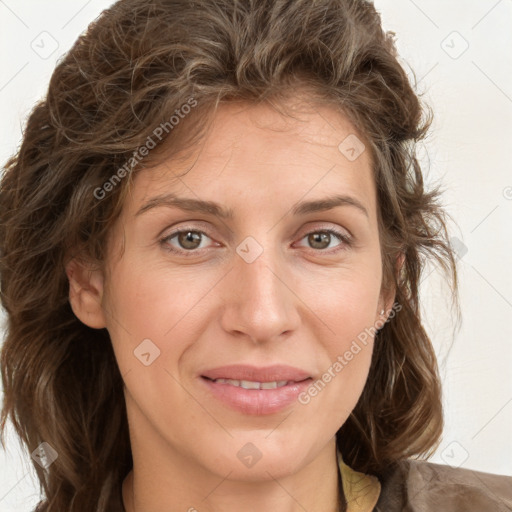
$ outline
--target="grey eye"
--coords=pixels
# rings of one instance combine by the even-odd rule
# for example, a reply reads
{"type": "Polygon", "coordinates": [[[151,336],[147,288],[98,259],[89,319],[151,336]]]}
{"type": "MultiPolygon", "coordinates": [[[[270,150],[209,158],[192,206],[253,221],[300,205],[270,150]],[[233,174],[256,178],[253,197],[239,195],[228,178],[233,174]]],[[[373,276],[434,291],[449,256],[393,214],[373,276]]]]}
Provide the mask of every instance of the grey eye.
{"type": "Polygon", "coordinates": [[[308,234],[308,243],[310,243],[312,248],[319,249],[324,249],[328,247],[330,243],[332,235],[327,232],[317,232],[308,234]]]}
{"type": "Polygon", "coordinates": [[[202,235],[199,231],[182,231],[175,235],[177,238],[179,243],[182,248],[191,250],[192,249],[196,249],[200,246],[202,235]]]}

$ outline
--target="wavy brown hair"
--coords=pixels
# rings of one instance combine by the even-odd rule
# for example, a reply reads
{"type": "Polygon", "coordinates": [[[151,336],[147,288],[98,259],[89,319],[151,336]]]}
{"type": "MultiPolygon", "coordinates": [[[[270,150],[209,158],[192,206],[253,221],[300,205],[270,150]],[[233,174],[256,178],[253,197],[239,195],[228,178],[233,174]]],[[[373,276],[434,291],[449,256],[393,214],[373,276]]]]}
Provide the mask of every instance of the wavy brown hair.
{"type": "Polygon", "coordinates": [[[109,232],[120,212],[131,180],[138,169],[150,165],[151,159],[144,160],[98,200],[96,192],[154,135],[155,128],[193,98],[197,109],[163,138],[183,149],[185,141],[176,138],[179,133],[204,132],[204,120],[220,102],[240,100],[245,102],[278,101],[301,86],[309,90],[313,102],[327,102],[348,117],[369,146],[377,191],[384,289],[394,289],[401,311],[379,331],[367,384],[355,409],[336,437],[345,461],[355,469],[378,475],[401,459],[430,454],[440,439],[443,425],[439,378],[435,354],[420,317],[419,284],[427,259],[436,259],[450,280],[453,297],[457,303],[457,274],[447,232],[447,217],[439,202],[440,189],[426,191],[416,151],[417,143],[426,136],[432,120],[431,110],[423,104],[399,61],[392,34],[383,31],[380,16],[370,1],[354,0],[121,0],[102,13],[57,64],[46,95],[30,112],[19,151],[6,163],[0,186],[0,256],[1,300],[7,314],[6,333],[0,358],[4,392],[1,422],[3,444],[6,420],[10,420],[29,453],[46,441],[59,455],[46,470],[34,462],[44,498],[39,509],[48,512],[121,510],[120,486],[132,463],[122,380],[106,329],[89,329],[74,316],[68,300],[69,287],[64,268],[71,254],[80,254],[103,269],[109,232]],[[395,263],[400,254],[404,259],[399,272],[395,263]]]}

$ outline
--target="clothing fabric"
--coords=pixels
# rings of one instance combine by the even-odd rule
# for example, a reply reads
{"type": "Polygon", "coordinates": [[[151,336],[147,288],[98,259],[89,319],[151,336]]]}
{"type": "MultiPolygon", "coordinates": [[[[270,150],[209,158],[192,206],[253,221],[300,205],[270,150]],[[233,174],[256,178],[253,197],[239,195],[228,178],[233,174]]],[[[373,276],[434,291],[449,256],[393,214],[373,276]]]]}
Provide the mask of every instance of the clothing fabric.
{"type": "Polygon", "coordinates": [[[342,485],[344,495],[347,502],[347,512],[369,512],[374,510],[381,492],[381,485],[378,479],[374,476],[358,472],[354,470],[344,463],[341,453],[337,451],[338,465],[340,470],[342,485]]]}
{"type": "Polygon", "coordinates": [[[358,472],[346,465],[338,451],[338,462],[342,479],[342,486],[348,506],[347,512],[506,512],[512,511],[512,477],[487,473],[461,468],[456,468],[424,461],[408,460],[402,461],[386,472],[380,481],[374,476],[358,472]]]}

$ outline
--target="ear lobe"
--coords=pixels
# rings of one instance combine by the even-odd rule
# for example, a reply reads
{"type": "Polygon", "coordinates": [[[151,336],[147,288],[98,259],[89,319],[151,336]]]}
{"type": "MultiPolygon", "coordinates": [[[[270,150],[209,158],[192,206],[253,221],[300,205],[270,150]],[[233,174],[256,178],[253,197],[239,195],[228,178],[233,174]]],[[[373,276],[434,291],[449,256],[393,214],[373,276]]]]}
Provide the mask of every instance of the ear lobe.
{"type": "MultiPolygon", "coordinates": [[[[377,318],[386,322],[393,308],[394,302],[395,304],[396,290],[393,285],[393,289],[389,290],[386,294],[381,294],[381,300],[379,303],[379,309],[377,318]],[[385,313],[380,313],[383,309],[385,313]]],[[[395,274],[398,279],[398,275],[399,276],[405,261],[405,255],[402,251],[396,256],[395,274]]]]}
{"type": "Polygon", "coordinates": [[[74,258],[65,267],[70,287],[69,292],[69,299],[73,312],[81,322],[90,327],[98,329],[106,327],[105,317],[102,306],[103,290],[103,275],[101,271],[95,270],[74,258]]]}

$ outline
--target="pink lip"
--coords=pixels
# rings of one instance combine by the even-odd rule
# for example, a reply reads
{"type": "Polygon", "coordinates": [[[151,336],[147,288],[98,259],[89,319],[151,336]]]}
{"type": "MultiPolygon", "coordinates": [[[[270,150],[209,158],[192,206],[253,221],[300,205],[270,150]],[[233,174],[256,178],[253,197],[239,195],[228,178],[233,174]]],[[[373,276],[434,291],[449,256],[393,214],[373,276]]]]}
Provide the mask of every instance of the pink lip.
{"type": "Polygon", "coordinates": [[[299,394],[308,388],[312,380],[309,374],[299,369],[288,366],[278,365],[262,368],[240,365],[233,365],[205,371],[201,376],[201,380],[213,396],[231,408],[248,415],[265,415],[275,413],[296,402],[299,394]],[[211,379],[222,379],[243,380],[260,382],[289,381],[285,386],[273,389],[246,389],[226,383],[217,383],[211,379]]]}
{"type": "Polygon", "coordinates": [[[309,373],[300,369],[285,365],[275,365],[259,368],[247,365],[228,365],[204,371],[200,375],[213,380],[222,378],[225,379],[254,381],[259,382],[285,381],[292,381],[299,382],[311,377],[309,373]]]}

